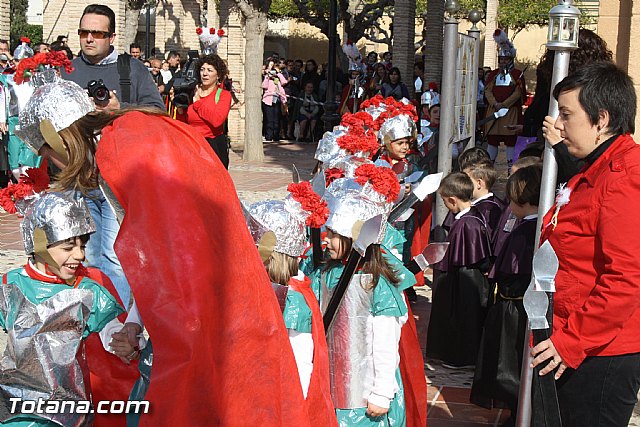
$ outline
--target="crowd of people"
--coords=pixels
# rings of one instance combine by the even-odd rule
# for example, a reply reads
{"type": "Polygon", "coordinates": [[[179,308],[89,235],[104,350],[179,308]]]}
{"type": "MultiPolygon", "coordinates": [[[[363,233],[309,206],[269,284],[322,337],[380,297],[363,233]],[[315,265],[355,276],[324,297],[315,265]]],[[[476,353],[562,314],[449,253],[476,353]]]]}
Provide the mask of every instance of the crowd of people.
{"type": "MultiPolygon", "coordinates": [[[[348,42],[342,49],[350,60],[347,74],[339,72],[337,96],[341,123],[318,140],[313,181],[290,183],[285,200],[265,200],[249,206],[240,203],[227,170],[229,159],[225,125],[233,99],[227,65],[214,51],[224,31],[198,28],[203,54],[182,63],[176,51],[142,60],[140,46],[132,43],[129,55],[119,54],[112,46],[116,33],[114,12],[105,5],[87,5],[79,21],[80,55],[75,58],[44,44],[31,48],[25,39],[12,54],[0,39],[3,99],[0,132],[8,134],[10,184],[0,191],[0,206],[23,217],[21,229],[28,261],[24,267],[4,273],[0,304],[0,324],[9,334],[10,349],[0,363],[4,408],[11,408],[10,399],[92,401],[150,402],[150,413],[2,412],[1,425],[184,425],[425,426],[427,403],[424,362],[410,305],[418,299],[413,286],[434,286],[425,355],[449,369],[475,369],[470,402],[487,408],[498,407],[512,411],[507,425],[515,424],[527,327],[523,298],[532,278],[545,139],[554,148],[562,190],[542,222],[542,241],[550,243],[559,260],[551,337],[534,344],[530,351],[540,377],[553,373],[564,426],[626,425],[636,402],[640,381],[638,277],[633,221],[640,152],[633,139],[636,101],[632,80],[612,63],[606,44],[590,30],[580,30],[580,48],[571,55],[570,74],[553,89],[561,115],[547,118],[548,94],[537,94],[523,115],[526,91],[522,72],[515,67],[515,47],[497,31],[499,69],[479,72],[478,111],[489,116],[505,107],[509,113],[485,126],[488,146],[457,147],[455,170],[443,177],[437,169],[440,98],[436,84],[429,84],[413,103],[389,52],[364,57],[348,42]],[[494,193],[498,174],[494,164],[500,142],[506,144],[509,173],[504,200],[494,193]],[[438,196],[450,212],[441,225],[432,224],[431,206],[438,196]],[[429,267],[435,273],[432,284],[423,275],[429,267]],[[516,150],[520,137],[532,142],[516,150]]],[[[262,79],[265,140],[315,140],[327,89],[325,67],[272,56],[265,61],[262,79]]],[[[551,50],[538,66],[538,89],[550,89],[551,50]]],[[[414,86],[421,89],[422,62],[415,63],[414,86]]],[[[534,392],[534,421],[545,414],[534,392]]]]}

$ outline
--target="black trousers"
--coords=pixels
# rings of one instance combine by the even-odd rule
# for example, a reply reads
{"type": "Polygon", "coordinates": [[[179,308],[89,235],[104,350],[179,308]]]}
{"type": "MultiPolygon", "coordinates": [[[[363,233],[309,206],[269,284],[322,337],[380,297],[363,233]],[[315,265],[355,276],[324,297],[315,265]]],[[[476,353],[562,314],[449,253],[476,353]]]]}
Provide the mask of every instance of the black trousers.
{"type": "Polygon", "coordinates": [[[265,139],[268,141],[276,141],[280,139],[280,124],[281,106],[279,102],[278,103],[274,103],[270,106],[265,104],[265,116],[264,118],[266,122],[265,131],[265,139]]]}
{"type": "Polygon", "coordinates": [[[626,355],[612,356],[587,357],[577,370],[567,369],[557,382],[558,396],[562,419],[563,427],[627,427],[637,400],[637,395],[640,385],[640,352],[626,355]]]}
{"type": "Polygon", "coordinates": [[[226,169],[228,169],[229,161],[229,147],[227,141],[227,135],[223,134],[213,138],[205,138],[214,151],[226,169]]]}

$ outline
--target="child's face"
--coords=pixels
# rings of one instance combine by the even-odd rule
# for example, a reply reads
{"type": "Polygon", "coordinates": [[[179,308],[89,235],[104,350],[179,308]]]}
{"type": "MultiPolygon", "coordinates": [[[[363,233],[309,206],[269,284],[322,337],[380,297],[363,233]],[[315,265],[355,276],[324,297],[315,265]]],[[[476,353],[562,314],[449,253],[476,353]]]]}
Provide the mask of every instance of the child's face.
{"type": "MultiPolygon", "coordinates": [[[[85,258],[85,244],[80,237],[76,237],[55,243],[47,248],[50,256],[58,266],[48,265],[49,270],[61,279],[67,281],[74,278],[76,271],[80,264],[85,258]]],[[[36,265],[40,270],[45,272],[44,263],[36,254],[36,265]]]]}
{"type": "Polygon", "coordinates": [[[431,124],[435,126],[435,125],[439,125],[440,119],[440,107],[438,106],[434,106],[429,113],[430,119],[431,124]]]}
{"type": "Polygon", "coordinates": [[[326,235],[327,249],[329,250],[331,259],[336,260],[344,259],[346,256],[346,249],[344,246],[343,241],[340,237],[340,235],[334,232],[330,229],[327,229],[327,237],[326,235]]]}
{"type": "Polygon", "coordinates": [[[166,70],[165,71],[169,70],[170,64],[168,62],[164,62],[162,65],[162,70],[166,70]]]}
{"type": "Polygon", "coordinates": [[[312,94],[314,89],[314,85],[311,83],[307,83],[305,87],[305,93],[308,95],[312,94]]]}
{"type": "Polygon", "coordinates": [[[522,219],[527,216],[536,212],[538,207],[533,206],[529,203],[526,203],[523,205],[518,204],[513,201],[510,201],[510,207],[513,213],[518,219],[522,219]]]}
{"type": "Polygon", "coordinates": [[[405,159],[410,149],[411,139],[408,137],[405,138],[401,138],[393,141],[387,145],[388,152],[390,157],[395,160],[400,160],[405,159]]]}

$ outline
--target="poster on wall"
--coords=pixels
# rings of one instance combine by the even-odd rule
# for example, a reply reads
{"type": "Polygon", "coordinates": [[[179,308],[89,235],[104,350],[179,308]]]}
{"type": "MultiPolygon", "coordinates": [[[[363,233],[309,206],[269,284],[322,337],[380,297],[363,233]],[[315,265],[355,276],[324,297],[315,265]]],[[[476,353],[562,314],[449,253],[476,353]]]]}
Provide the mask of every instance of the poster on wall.
{"type": "Polygon", "coordinates": [[[474,129],[475,117],[472,117],[472,104],[476,102],[474,98],[474,85],[477,85],[477,71],[473,65],[473,61],[475,56],[476,42],[473,37],[463,34],[459,34],[457,59],[456,66],[456,90],[455,105],[454,109],[455,113],[453,141],[458,141],[469,138],[473,135],[474,129]]]}

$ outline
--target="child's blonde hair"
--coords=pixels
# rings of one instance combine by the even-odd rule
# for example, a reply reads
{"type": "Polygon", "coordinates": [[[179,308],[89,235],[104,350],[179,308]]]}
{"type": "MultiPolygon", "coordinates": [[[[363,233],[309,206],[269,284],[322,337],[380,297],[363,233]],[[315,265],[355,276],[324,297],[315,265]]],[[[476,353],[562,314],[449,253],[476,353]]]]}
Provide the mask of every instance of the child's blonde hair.
{"type": "Polygon", "coordinates": [[[283,253],[274,251],[268,259],[264,263],[265,267],[270,278],[274,282],[283,285],[288,285],[290,278],[296,276],[298,272],[299,263],[297,258],[283,253]]]}

